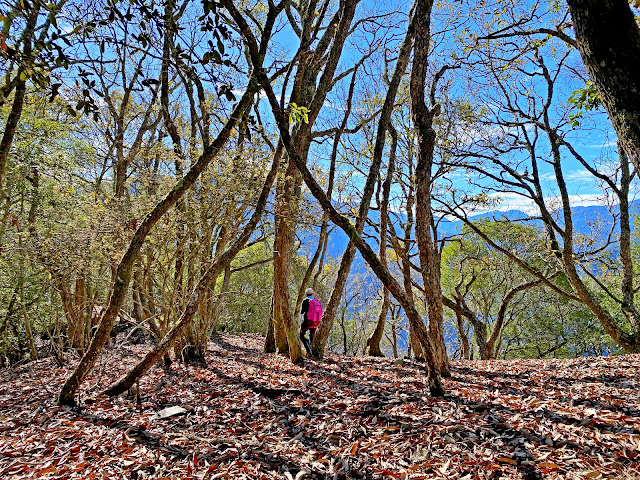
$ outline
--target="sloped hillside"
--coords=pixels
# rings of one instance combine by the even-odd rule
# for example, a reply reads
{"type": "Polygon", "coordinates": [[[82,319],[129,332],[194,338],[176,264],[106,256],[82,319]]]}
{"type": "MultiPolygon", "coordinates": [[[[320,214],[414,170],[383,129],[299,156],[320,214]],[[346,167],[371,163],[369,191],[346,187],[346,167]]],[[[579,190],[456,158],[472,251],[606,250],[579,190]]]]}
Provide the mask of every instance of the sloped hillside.
{"type": "Polygon", "coordinates": [[[69,370],[56,367],[51,358],[0,372],[0,479],[50,478],[207,479],[221,478],[354,479],[424,479],[431,478],[470,479],[510,478],[533,479],[640,478],[640,355],[539,361],[453,362],[451,379],[446,380],[447,397],[431,399],[426,392],[423,368],[419,363],[389,359],[332,357],[294,366],[283,357],[262,354],[260,336],[224,336],[211,343],[208,366],[187,366],[175,363],[167,369],[155,368],[140,381],[140,396],[113,398],[91,396],[138,359],[144,347],[126,347],[106,354],[103,366],[86,384],[80,409],[56,407],[52,399],[69,370]]]}

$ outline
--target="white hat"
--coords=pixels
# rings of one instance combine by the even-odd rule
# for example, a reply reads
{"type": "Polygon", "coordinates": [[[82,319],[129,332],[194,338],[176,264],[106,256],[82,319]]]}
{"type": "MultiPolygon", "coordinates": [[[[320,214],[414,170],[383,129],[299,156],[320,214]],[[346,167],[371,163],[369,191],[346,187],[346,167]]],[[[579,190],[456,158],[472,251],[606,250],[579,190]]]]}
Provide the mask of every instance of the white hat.
{"type": "Polygon", "coordinates": [[[314,293],[313,289],[311,288],[307,288],[305,292],[306,295],[313,295],[314,293]]]}

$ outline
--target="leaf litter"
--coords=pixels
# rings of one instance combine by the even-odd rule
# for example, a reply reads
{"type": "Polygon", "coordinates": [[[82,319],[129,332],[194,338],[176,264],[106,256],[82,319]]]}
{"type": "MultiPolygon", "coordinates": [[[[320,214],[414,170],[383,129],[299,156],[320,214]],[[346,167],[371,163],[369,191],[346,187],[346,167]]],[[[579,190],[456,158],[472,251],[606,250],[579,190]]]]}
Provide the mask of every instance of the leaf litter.
{"type": "Polygon", "coordinates": [[[139,395],[108,398],[96,393],[136,363],[147,347],[127,346],[105,353],[103,367],[83,384],[78,408],[56,407],[54,397],[75,363],[62,370],[49,358],[0,372],[0,479],[60,478],[95,479],[109,478],[144,479],[426,479],[640,479],[640,355],[632,355],[564,360],[452,361],[452,378],[445,379],[446,397],[430,398],[423,364],[408,360],[330,356],[321,360],[307,359],[302,366],[292,365],[285,356],[262,354],[262,337],[255,335],[224,335],[211,341],[207,365],[194,366],[175,363],[169,367],[154,367],[139,383],[139,395]]]}

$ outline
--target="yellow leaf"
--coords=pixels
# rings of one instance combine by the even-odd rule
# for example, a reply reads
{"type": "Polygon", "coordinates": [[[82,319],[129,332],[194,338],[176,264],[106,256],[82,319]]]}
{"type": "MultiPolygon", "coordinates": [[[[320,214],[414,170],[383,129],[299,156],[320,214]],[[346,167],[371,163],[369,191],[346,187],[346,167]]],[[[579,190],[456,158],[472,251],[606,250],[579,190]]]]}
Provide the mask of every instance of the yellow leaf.
{"type": "Polygon", "coordinates": [[[497,459],[500,462],[506,463],[514,465],[517,465],[517,461],[507,457],[501,457],[497,459]]]}
{"type": "Polygon", "coordinates": [[[540,468],[557,469],[562,468],[556,464],[547,462],[542,462],[537,464],[537,466],[540,468]]]}

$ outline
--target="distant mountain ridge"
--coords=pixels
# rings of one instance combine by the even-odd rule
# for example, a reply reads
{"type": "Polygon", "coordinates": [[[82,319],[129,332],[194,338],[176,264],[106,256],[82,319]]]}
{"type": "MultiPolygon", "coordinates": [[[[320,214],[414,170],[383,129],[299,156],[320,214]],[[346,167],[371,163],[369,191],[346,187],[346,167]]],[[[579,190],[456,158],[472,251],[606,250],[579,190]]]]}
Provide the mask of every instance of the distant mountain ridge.
{"type": "MultiPolygon", "coordinates": [[[[614,222],[614,218],[619,219],[619,205],[612,206],[611,212],[608,207],[599,205],[577,206],[572,208],[573,216],[573,227],[576,234],[597,238],[597,244],[603,244],[606,240],[610,229],[614,222]]],[[[542,228],[542,221],[519,210],[514,209],[506,211],[492,211],[479,214],[469,217],[473,222],[484,219],[507,220],[516,221],[521,220],[532,226],[542,228]]],[[[341,229],[335,228],[330,236],[327,254],[333,258],[340,258],[348,243],[348,238],[341,229]]],[[[439,238],[455,236],[462,231],[464,224],[462,220],[439,219],[438,228],[439,238]]],[[[369,243],[376,251],[378,234],[373,227],[367,227],[365,231],[369,243]]],[[[640,214],[640,200],[636,200],[630,203],[630,213],[632,217],[632,230],[635,230],[635,217],[640,214]]],[[[369,217],[376,221],[379,214],[377,211],[371,211],[369,217]]],[[[403,236],[401,224],[396,224],[396,232],[399,236],[403,236]]],[[[613,235],[619,235],[620,229],[617,219],[613,235]]],[[[565,225],[561,215],[558,219],[559,226],[565,225]]],[[[403,214],[395,213],[397,217],[404,218],[403,214]]],[[[315,242],[315,238],[310,242],[312,246],[315,242]]]]}

